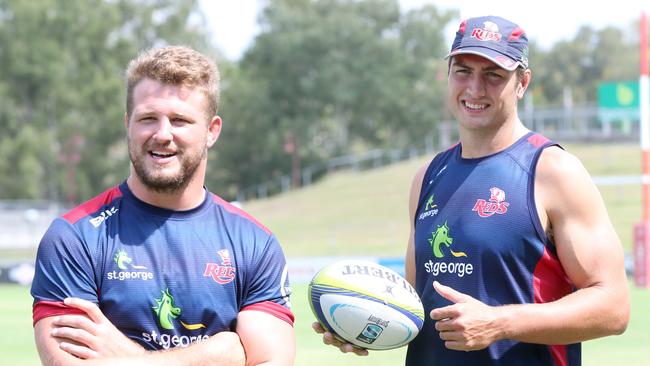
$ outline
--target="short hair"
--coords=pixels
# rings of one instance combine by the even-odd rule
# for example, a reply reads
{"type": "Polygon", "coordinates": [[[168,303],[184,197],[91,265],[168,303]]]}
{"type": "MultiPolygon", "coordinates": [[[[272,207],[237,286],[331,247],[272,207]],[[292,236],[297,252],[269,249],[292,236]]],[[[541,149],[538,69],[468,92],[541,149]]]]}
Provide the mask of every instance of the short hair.
{"type": "Polygon", "coordinates": [[[217,114],[219,98],[219,72],[215,63],[204,55],[190,48],[182,46],[170,46],[161,48],[148,50],[141,53],[129,63],[126,73],[127,88],[126,109],[128,116],[133,112],[133,91],[136,85],[143,79],[147,78],[167,84],[199,88],[204,94],[208,102],[206,110],[206,117],[209,118],[217,114]]]}
{"type": "Polygon", "coordinates": [[[521,81],[523,78],[527,69],[529,68],[521,66],[520,66],[519,65],[515,71],[517,76],[518,81],[521,81]]]}

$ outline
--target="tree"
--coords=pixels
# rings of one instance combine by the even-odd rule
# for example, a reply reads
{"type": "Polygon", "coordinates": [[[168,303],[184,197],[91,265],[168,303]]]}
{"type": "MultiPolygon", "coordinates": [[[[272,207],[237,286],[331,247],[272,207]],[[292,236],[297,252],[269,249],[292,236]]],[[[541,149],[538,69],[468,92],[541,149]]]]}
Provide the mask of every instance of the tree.
{"type": "Polygon", "coordinates": [[[612,27],[596,30],[588,26],[583,26],[578,31],[573,40],[557,42],[548,52],[538,49],[531,49],[531,67],[533,71],[533,91],[538,90],[543,92],[536,94],[535,101],[536,105],[562,105],[563,89],[568,86],[572,92],[572,97],[575,103],[582,104],[596,101],[598,84],[605,81],[632,80],[638,78],[638,39],[631,37],[624,37],[624,34],[637,34],[633,32],[624,32],[620,29],[612,27]]]}
{"type": "Polygon", "coordinates": [[[180,43],[206,50],[208,42],[196,1],[76,0],[36,0],[27,2],[15,0],[0,0],[0,76],[0,107],[0,147],[4,160],[0,165],[0,198],[50,198],[73,202],[98,193],[125,176],[128,162],[123,121],[125,99],[123,75],[127,62],[141,50],[154,46],[180,43]]]}
{"type": "MultiPolygon", "coordinates": [[[[244,93],[232,99],[252,98],[255,102],[237,109],[237,99],[224,104],[223,113],[225,120],[235,120],[239,127],[229,138],[243,143],[257,135],[252,150],[224,151],[223,156],[239,157],[222,161],[238,178],[236,184],[241,188],[267,178],[290,173],[290,158],[282,148],[289,134],[296,140],[303,166],[321,164],[325,159],[341,154],[382,146],[403,147],[421,140],[424,135],[435,130],[435,123],[442,118],[444,77],[447,66],[442,59],[446,51],[442,30],[452,18],[452,12],[440,13],[432,6],[402,15],[396,0],[355,1],[351,0],[277,0],[270,2],[261,17],[261,32],[240,63],[237,73],[239,77],[229,90],[224,89],[224,98],[230,93],[244,93]],[[247,161],[245,165],[233,163],[247,161]]],[[[223,133],[229,133],[227,124],[223,133]]]]}

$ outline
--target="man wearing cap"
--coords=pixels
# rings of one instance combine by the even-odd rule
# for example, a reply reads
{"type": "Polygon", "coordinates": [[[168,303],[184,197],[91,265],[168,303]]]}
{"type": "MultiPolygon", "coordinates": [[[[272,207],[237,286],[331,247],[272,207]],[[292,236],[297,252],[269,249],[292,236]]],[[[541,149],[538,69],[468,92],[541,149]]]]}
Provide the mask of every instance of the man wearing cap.
{"type": "MultiPolygon", "coordinates": [[[[579,365],[581,361],[580,341],[622,333],[627,326],[630,308],[622,247],[608,216],[600,194],[580,161],[555,143],[525,127],[517,115],[517,107],[531,81],[526,33],[515,24],[500,17],[484,16],[462,21],[448,57],[448,105],[458,122],[460,142],[437,156],[415,174],[410,195],[411,232],[406,255],[406,276],[421,297],[427,315],[423,328],[408,348],[405,365],[579,365]],[[430,212],[432,199],[437,212],[430,212]]],[[[326,332],[324,342],[358,354],[368,353],[339,342],[326,332]]]]}

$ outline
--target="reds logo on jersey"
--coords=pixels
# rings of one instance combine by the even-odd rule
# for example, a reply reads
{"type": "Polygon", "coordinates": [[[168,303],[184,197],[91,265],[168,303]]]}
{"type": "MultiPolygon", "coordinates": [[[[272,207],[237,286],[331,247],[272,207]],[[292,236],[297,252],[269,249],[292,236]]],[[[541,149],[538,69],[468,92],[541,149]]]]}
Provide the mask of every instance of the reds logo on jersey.
{"type": "Polygon", "coordinates": [[[490,197],[488,201],[481,199],[477,199],[472,211],[477,212],[479,216],[484,217],[489,217],[495,214],[504,214],[508,211],[509,203],[505,201],[505,192],[501,189],[497,187],[491,187],[490,190],[490,197]]]}
{"type": "Polygon", "coordinates": [[[229,251],[226,248],[217,252],[221,260],[221,264],[213,263],[207,263],[203,276],[207,277],[211,277],[214,281],[220,284],[225,284],[231,282],[235,276],[236,268],[231,265],[231,260],[229,251]]]}

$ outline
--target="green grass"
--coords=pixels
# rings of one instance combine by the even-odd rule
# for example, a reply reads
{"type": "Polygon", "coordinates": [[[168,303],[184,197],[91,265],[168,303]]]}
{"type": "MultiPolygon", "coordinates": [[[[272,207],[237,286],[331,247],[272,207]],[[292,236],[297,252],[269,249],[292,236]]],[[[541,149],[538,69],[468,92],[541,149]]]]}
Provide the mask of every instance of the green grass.
{"type": "Polygon", "coordinates": [[[589,172],[593,175],[632,175],[641,173],[641,151],[638,144],[621,143],[619,144],[562,144],[565,150],[577,156],[583,163],[589,172]]]}
{"type": "MultiPolygon", "coordinates": [[[[565,149],[580,158],[583,163],[592,176],[629,175],[641,175],[641,152],[638,144],[564,144],[565,149]]],[[[598,187],[606,204],[610,218],[621,240],[623,246],[626,251],[630,253],[633,243],[633,227],[641,218],[641,185],[609,185],[598,187]]]]}
{"type": "Polygon", "coordinates": [[[394,255],[402,253],[408,233],[408,193],[413,174],[427,159],[418,159],[413,161],[365,172],[344,171],[327,177],[316,184],[297,191],[287,193],[262,201],[244,202],[244,209],[270,227],[278,237],[288,256],[321,255],[394,255]]]}
{"type": "MultiPolygon", "coordinates": [[[[650,364],[650,354],[648,346],[650,342],[650,290],[637,288],[630,284],[631,294],[631,316],[627,331],[622,335],[609,337],[598,339],[583,343],[583,365],[613,365],[640,366],[650,364]]],[[[612,306],[617,306],[617,304],[612,304],[612,306]]]]}
{"type": "Polygon", "coordinates": [[[17,285],[0,285],[0,292],[0,336],[0,355],[2,355],[2,364],[7,365],[28,366],[40,364],[39,358],[34,343],[32,321],[32,299],[28,289],[30,288],[17,285]]]}
{"type": "Polygon", "coordinates": [[[35,247],[33,248],[4,248],[0,250],[0,258],[4,261],[10,261],[33,260],[36,256],[37,248],[35,247]]]}
{"type": "MultiPolygon", "coordinates": [[[[244,209],[273,230],[282,244],[287,256],[334,255],[362,255],[403,256],[409,231],[408,196],[412,178],[417,169],[430,161],[431,157],[424,157],[375,170],[363,172],[343,171],[326,177],[316,184],[303,189],[282,194],[265,200],[244,202],[244,209]]],[[[579,157],[592,175],[631,175],[640,174],[640,151],[637,145],[629,144],[597,145],[593,144],[563,145],[568,151],[579,157]]],[[[599,186],[604,198],[612,221],[626,251],[632,247],[633,226],[641,217],[641,191],[639,185],[599,186]]]]}
{"type": "MultiPolygon", "coordinates": [[[[648,365],[648,345],[650,341],[650,291],[631,287],[632,303],[632,316],[627,331],[621,336],[608,337],[583,343],[583,365],[598,366],[620,365],[633,366],[648,365]]],[[[311,324],[314,320],[307,301],[307,286],[303,284],[293,285],[294,291],[292,298],[293,308],[296,318],[295,326],[297,342],[296,365],[325,366],[367,365],[380,366],[391,366],[403,364],[405,348],[394,350],[373,352],[367,357],[359,357],[349,354],[343,354],[333,347],[323,345],[320,336],[311,331],[311,324]]],[[[2,316],[0,322],[0,353],[3,365],[29,366],[40,364],[34,344],[31,320],[31,299],[28,288],[14,285],[1,285],[0,290],[0,312],[2,316]]]]}

